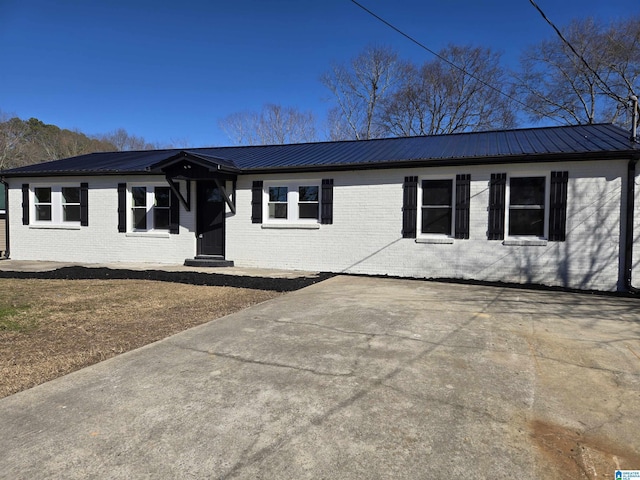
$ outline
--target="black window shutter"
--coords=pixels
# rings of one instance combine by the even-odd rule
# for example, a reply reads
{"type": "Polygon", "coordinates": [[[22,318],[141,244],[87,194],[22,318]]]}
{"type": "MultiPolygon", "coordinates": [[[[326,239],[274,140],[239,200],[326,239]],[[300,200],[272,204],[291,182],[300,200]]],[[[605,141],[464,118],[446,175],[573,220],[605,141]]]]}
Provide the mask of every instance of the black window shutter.
{"type": "Polygon", "coordinates": [[[487,235],[489,240],[504,240],[505,203],[506,183],[506,173],[499,174],[491,174],[489,193],[488,230],[487,235]]]}
{"type": "Polygon", "coordinates": [[[551,172],[550,199],[549,224],[549,241],[565,241],[566,237],[566,219],[567,197],[568,171],[561,172],[551,172]]]}
{"type": "Polygon", "coordinates": [[[80,183],[80,220],[81,226],[88,226],[88,183],[80,183]]]}
{"type": "Polygon", "coordinates": [[[118,186],[118,232],[126,232],[126,183],[119,183],[118,186]]]}
{"type": "Polygon", "coordinates": [[[23,225],[29,225],[29,184],[22,184],[22,221],[23,225]]]}
{"type": "Polygon", "coordinates": [[[409,176],[404,178],[403,189],[403,205],[402,209],[403,213],[403,221],[402,234],[403,238],[416,238],[417,214],[417,192],[418,176],[409,176]]]}
{"type": "Polygon", "coordinates": [[[252,223],[262,223],[262,213],[263,181],[253,181],[252,188],[252,218],[251,216],[252,223]]]}
{"type": "Polygon", "coordinates": [[[470,174],[460,174],[456,176],[456,192],[455,215],[455,239],[469,239],[469,222],[470,200],[470,174]]]}
{"type": "Polygon", "coordinates": [[[321,204],[321,224],[333,224],[333,179],[322,179],[321,204]]]}
{"type": "Polygon", "coordinates": [[[179,234],[180,218],[179,214],[180,210],[180,205],[178,197],[171,189],[170,198],[170,209],[169,234],[179,234]]]}

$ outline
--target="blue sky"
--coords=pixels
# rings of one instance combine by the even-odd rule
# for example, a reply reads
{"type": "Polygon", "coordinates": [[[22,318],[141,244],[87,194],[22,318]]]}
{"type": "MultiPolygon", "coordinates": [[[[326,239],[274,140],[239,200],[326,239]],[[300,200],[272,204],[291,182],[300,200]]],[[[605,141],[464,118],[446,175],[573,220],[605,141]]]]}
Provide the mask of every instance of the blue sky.
{"type": "MultiPolygon", "coordinates": [[[[181,0],[0,0],[0,111],[24,118],[36,117],[42,121],[89,134],[105,133],[121,127],[150,141],[164,143],[181,141],[192,147],[229,144],[229,140],[219,128],[218,120],[236,111],[260,110],[265,103],[272,103],[313,111],[323,123],[331,96],[318,79],[334,63],[345,63],[369,44],[387,45],[398,51],[402,57],[418,64],[433,57],[372,17],[349,0],[181,0]]],[[[437,52],[449,43],[487,46],[503,53],[505,66],[514,64],[524,47],[553,36],[553,32],[527,0],[359,0],[363,5],[437,52]]],[[[559,27],[573,19],[591,16],[609,21],[640,14],[639,0],[537,0],[538,4],[559,27]]]]}

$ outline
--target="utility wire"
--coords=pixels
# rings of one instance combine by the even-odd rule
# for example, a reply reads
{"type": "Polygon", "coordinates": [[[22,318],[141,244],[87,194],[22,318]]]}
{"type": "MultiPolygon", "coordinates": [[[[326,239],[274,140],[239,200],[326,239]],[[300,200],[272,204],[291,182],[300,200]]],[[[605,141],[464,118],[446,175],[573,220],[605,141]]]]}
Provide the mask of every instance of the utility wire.
{"type": "Polygon", "coordinates": [[[496,87],[475,76],[446,58],[442,56],[414,38],[401,30],[389,22],[373,12],[355,0],[350,1],[369,14],[407,39],[451,66],[455,68],[493,90],[526,108],[542,116],[547,117],[559,123],[561,123],[558,119],[547,114],[539,111],[516,98],[502,91],[496,87]]]}
{"type": "Polygon", "coordinates": [[[584,65],[596,78],[607,93],[626,106],[628,99],[623,98],[613,92],[604,80],[600,76],[597,71],[592,68],[586,60],[583,55],[579,54],[573,46],[556,26],[546,15],[540,7],[536,4],[534,0],[529,0],[532,5],[533,5],[543,18],[555,31],[562,41],[584,65]]]}

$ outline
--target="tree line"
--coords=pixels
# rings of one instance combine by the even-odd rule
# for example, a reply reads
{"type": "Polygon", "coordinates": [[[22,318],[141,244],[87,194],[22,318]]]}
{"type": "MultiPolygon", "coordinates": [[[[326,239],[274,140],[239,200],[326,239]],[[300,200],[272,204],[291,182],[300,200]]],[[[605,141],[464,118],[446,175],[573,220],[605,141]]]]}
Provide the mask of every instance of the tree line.
{"type": "Polygon", "coordinates": [[[517,69],[507,69],[501,63],[501,54],[486,47],[451,45],[436,53],[436,57],[419,65],[403,59],[392,49],[382,46],[370,46],[346,63],[335,64],[319,78],[330,93],[333,104],[321,135],[317,130],[318,120],[313,113],[273,104],[266,104],[260,112],[239,112],[222,119],[219,124],[234,144],[256,144],[302,142],[320,140],[359,140],[395,136],[444,134],[516,127],[523,121],[566,125],[596,123],[613,123],[626,127],[630,124],[630,96],[639,94],[640,60],[640,16],[635,16],[608,24],[594,19],[574,20],[557,35],[529,47],[523,52],[517,69]]]}
{"type": "Polygon", "coordinates": [[[122,127],[106,134],[88,136],[78,130],[61,129],[55,125],[47,124],[35,118],[24,120],[17,117],[12,117],[0,110],[0,170],[69,157],[95,152],[135,150],[148,150],[166,147],[156,143],[147,142],[144,138],[129,133],[122,127]]]}

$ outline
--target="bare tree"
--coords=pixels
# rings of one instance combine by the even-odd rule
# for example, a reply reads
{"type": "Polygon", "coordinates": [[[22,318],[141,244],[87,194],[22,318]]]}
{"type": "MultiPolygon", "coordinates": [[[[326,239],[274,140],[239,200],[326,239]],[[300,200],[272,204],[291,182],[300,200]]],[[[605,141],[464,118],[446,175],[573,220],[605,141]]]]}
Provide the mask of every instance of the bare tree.
{"type": "MultiPolygon", "coordinates": [[[[616,105],[616,114],[628,105],[626,99],[632,95],[640,96],[640,15],[609,25],[602,36],[606,49],[606,64],[609,69],[608,80],[609,82],[604,91],[616,105]]],[[[624,123],[628,123],[630,117],[626,116],[624,123]]]]}
{"type": "Polygon", "coordinates": [[[339,132],[344,133],[347,126],[349,134],[348,138],[358,140],[376,138],[383,136],[387,133],[380,123],[381,107],[384,100],[392,94],[400,79],[406,64],[398,58],[397,53],[386,47],[370,46],[347,64],[339,64],[333,65],[332,69],[321,76],[321,81],[331,92],[337,104],[337,108],[341,115],[337,117],[334,111],[333,120],[338,120],[337,128],[330,128],[335,133],[339,132]]]}
{"type": "Polygon", "coordinates": [[[61,129],[54,125],[46,124],[35,118],[31,118],[24,122],[27,129],[23,154],[26,158],[24,159],[26,163],[34,163],[38,161],[43,161],[52,160],[85,154],[94,151],[104,151],[106,146],[97,140],[91,139],[77,130],[73,131],[65,129],[61,129]]]}
{"type": "Polygon", "coordinates": [[[151,150],[161,148],[160,144],[148,142],[142,137],[130,134],[123,128],[119,128],[106,134],[95,136],[100,140],[108,142],[114,145],[118,151],[126,151],[151,150]]]}
{"type": "Polygon", "coordinates": [[[327,116],[327,121],[325,125],[326,137],[329,141],[334,141],[349,140],[353,139],[353,131],[343,115],[341,110],[337,107],[329,109],[327,116]]]}
{"type": "Polygon", "coordinates": [[[260,112],[238,112],[231,114],[219,121],[219,126],[235,145],[256,145],[279,144],[310,142],[317,140],[315,125],[315,118],[312,112],[303,112],[291,107],[285,107],[274,104],[266,104],[260,112]]]}
{"type": "Polygon", "coordinates": [[[236,112],[227,116],[219,121],[219,126],[225,133],[230,140],[235,145],[254,145],[261,144],[257,130],[257,126],[259,123],[259,114],[255,112],[236,112]]]}
{"type": "Polygon", "coordinates": [[[515,75],[517,89],[530,108],[528,112],[535,121],[549,116],[567,124],[582,124],[604,122],[626,123],[627,119],[624,114],[629,96],[638,93],[638,81],[640,74],[640,17],[633,17],[605,27],[601,22],[591,19],[574,21],[561,32],[562,37],[555,37],[530,47],[521,58],[521,71],[515,75]]]}
{"type": "Polygon", "coordinates": [[[24,141],[27,131],[25,124],[18,117],[11,117],[0,110],[0,170],[20,166],[19,162],[22,157],[22,152],[24,145],[24,141]]]}
{"type": "Polygon", "coordinates": [[[189,138],[183,137],[171,137],[167,143],[158,148],[170,149],[187,148],[191,147],[189,138]]]}
{"type": "Polygon", "coordinates": [[[441,134],[512,127],[515,123],[514,111],[511,98],[501,93],[508,90],[505,72],[500,65],[500,55],[485,48],[452,45],[438,53],[439,58],[425,63],[419,68],[413,65],[405,66],[405,74],[401,84],[393,94],[384,100],[381,123],[386,131],[393,135],[403,136],[441,134]]]}
{"type": "Polygon", "coordinates": [[[113,145],[107,141],[89,137],[77,129],[70,130],[66,129],[58,129],[57,135],[51,135],[49,139],[50,145],[47,158],[51,159],[58,158],[65,158],[82,155],[89,153],[107,151],[113,150],[113,145]]]}

